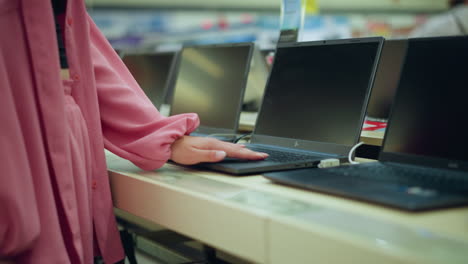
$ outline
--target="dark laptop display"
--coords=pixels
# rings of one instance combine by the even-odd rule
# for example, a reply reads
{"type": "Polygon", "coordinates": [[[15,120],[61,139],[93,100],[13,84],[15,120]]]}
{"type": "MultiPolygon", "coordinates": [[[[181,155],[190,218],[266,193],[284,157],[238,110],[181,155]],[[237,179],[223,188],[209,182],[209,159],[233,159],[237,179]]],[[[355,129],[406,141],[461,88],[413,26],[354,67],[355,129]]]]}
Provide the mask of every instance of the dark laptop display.
{"type": "Polygon", "coordinates": [[[253,48],[253,43],[238,43],[236,44],[226,44],[195,46],[185,46],[181,52],[178,71],[170,113],[172,115],[191,112],[197,113],[200,117],[201,125],[195,133],[195,135],[222,134],[235,134],[237,130],[244,94],[248,76],[253,48]]]}
{"type": "Polygon", "coordinates": [[[296,168],[316,165],[321,159],[346,155],[352,146],[358,141],[366,109],[367,102],[383,38],[366,38],[360,39],[321,41],[278,44],[274,62],[254,131],[249,148],[269,153],[270,157],[263,161],[228,160],[218,163],[202,165],[209,168],[234,174],[243,174],[296,168]],[[286,160],[278,159],[274,153],[286,151],[286,160]]]}
{"type": "Polygon", "coordinates": [[[398,84],[400,77],[401,70],[406,52],[407,44],[407,39],[400,39],[396,40],[386,40],[383,46],[371,94],[367,111],[368,118],[370,118],[387,120],[389,116],[390,110],[398,84]]]}
{"type": "Polygon", "coordinates": [[[335,194],[408,210],[422,210],[468,204],[468,126],[463,122],[468,114],[466,104],[466,91],[468,87],[466,72],[468,65],[468,36],[433,38],[410,39],[401,78],[397,92],[379,161],[349,166],[316,170],[301,170],[284,173],[269,173],[264,176],[274,181],[303,188],[335,194]]]}
{"type": "Polygon", "coordinates": [[[167,92],[171,68],[175,62],[174,57],[176,56],[171,52],[164,53],[133,54],[123,54],[123,61],[138,83],[155,106],[159,108],[164,103],[167,92]]]}

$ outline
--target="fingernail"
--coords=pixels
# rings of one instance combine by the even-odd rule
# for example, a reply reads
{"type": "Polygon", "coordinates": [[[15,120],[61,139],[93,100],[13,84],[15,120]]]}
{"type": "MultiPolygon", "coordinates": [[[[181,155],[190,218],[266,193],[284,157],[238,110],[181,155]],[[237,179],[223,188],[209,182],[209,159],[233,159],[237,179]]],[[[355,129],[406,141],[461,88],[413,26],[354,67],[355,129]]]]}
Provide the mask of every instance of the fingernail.
{"type": "Polygon", "coordinates": [[[225,158],[226,154],[226,152],[222,151],[216,151],[215,156],[216,159],[221,159],[225,158]]]}

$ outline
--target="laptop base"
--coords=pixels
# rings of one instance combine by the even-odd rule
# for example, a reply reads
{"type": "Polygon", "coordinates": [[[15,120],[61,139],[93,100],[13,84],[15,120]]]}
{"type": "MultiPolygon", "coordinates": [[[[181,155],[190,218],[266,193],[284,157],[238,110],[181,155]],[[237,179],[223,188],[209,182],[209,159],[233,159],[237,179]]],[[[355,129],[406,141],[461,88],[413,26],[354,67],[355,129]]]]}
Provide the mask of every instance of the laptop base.
{"type": "Polygon", "coordinates": [[[215,163],[202,163],[195,166],[199,169],[207,169],[215,171],[227,173],[233,176],[244,176],[262,173],[272,171],[279,171],[295,169],[301,168],[316,167],[320,162],[322,158],[314,161],[309,160],[302,163],[296,163],[292,164],[286,163],[281,163],[272,162],[267,160],[261,161],[248,161],[244,160],[227,158],[223,161],[215,163]]]}
{"type": "Polygon", "coordinates": [[[468,195],[457,192],[452,192],[427,188],[399,183],[379,181],[372,181],[368,179],[359,179],[328,173],[326,169],[302,169],[293,171],[265,173],[264,177],[276,183],[339,196],[381,205],[407,211],[424,211],[438,209],[455,207],[468,205],[468,195]]]}

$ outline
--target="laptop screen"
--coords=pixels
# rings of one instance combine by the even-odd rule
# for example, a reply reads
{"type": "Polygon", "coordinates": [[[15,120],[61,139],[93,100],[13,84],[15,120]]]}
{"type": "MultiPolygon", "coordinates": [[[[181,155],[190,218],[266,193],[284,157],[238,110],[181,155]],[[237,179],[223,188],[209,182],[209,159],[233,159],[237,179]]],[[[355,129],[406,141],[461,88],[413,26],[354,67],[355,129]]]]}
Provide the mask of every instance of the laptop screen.
{"type": "Polygon", "coordinates": [[[252,44],[232,44],[226,45],[198,46],[186,47],[181,51],[179,69],[174,90],[173,100],[171,106],[171,115],[192,112],[198,113],[200,119],[201,125],[211,127],[229,129],[233,129],[237,128],[238,116],[241,110],[243,96],[249,68],[252,44]]]}
{"type": "Polygon", "coordinates": [[[468,161],[468,127],[465,123],[468,112],[468,101],[467,97],[468,83],[467,73],[468,65],[468,37],[457,37],[445,38],[409,39],[407,54],[395,100],[385,141],[383,151],[398,153],[448,159],[453,160],[468,161]]]}
{"type": "Polygon", "coordinates": [[[366,40],[353,39],[340,41],[299,43],[279,46],[276,51],[274,62],[255,129],[256,134],[346,145],[351,146],[355,143],[362,124],[366,101],[372,82],[377,58],[381,43],[380,39],[366,40]]]}
{"type": "Polygon", "coordinates": [[[174,53],[158,53],[154,54],[124,54],[123,61],[137,82],[155,106],[159,107],[164,101],[166,94],[167,84],[171,66],[174,58],[174,53]]]}

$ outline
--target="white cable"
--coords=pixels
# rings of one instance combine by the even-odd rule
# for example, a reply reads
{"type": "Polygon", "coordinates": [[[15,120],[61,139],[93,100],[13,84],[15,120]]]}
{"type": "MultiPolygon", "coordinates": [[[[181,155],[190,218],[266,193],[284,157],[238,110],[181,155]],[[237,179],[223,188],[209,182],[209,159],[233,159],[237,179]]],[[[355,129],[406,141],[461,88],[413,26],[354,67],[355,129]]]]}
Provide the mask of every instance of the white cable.
{"type": "Polygon", "coordinates": [[[363,145],[365,143],[363,142],[359,142],[359,143],[354,146],[353,146],[348,155],[348,160],[350,164],[359,164],[359,162],[353,161],[352,158],[353,154],[359,146],[363,145]]]}

